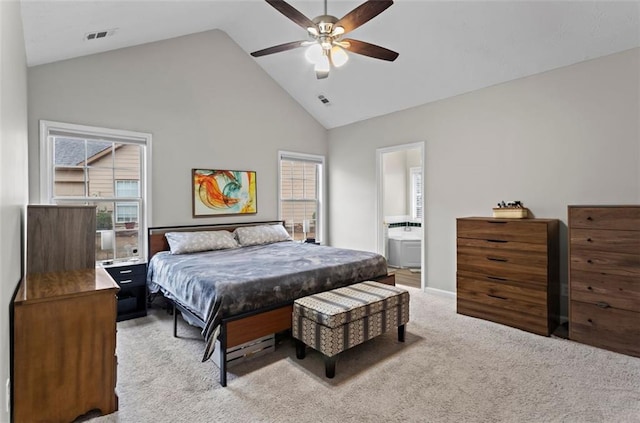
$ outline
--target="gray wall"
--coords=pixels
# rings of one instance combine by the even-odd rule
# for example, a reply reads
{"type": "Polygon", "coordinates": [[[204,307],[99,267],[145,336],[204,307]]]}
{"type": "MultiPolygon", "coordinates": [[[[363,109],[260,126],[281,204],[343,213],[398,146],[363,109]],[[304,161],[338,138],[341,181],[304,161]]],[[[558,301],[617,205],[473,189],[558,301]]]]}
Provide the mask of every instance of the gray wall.
{"type": "Polygon", "coordinates": [[[38,121],[42,119],[152,133],[152,225],[165,225],[275,219],[277,215],[277,153],[278,149],[325,155],[327,131],[319,124],[285,92],[242,50],[223,31],[215,30],[197,34],[30,68],[28,73],[29,91],[29,147],[30,201],[39,202],[39,154],[38,121]],[[190,177],[192,168],[218,168],[257,171],[257,186],[258,214],[244,217],[192,219],[190,177]]]}
{"type": "Polygon", "coordinates": [[[6,381],[10,373],[10,357],[9,302],[22,274],[24,252],[24,212],[28,196],[27,151],[27,71],[20,5],[18,1],[0,1],[0,235],[0,322],[0,422],[9,422],[9,415],[5,410],[6,381]]]}
{"type": "Polygon", "coordinates": [[[630,204],[640,202],[640,142],[639,131],[640,77],[640,48],[624,52],[593,60],[335,129],[329,130],[329,170],[330,204],[349,204],[349,207],[330,207],[330,241],[334,245],[375,251],[376,245],[376,148],[425,141],[425,202],[427,283],[429,287],[454,292],[456,263],[455,218],[466,216],[490,216],[492,206],[501,200],[521,200],[538,217],[562,219],[561,276],[566,283],[566,236],[567,204],[630,204]]]}

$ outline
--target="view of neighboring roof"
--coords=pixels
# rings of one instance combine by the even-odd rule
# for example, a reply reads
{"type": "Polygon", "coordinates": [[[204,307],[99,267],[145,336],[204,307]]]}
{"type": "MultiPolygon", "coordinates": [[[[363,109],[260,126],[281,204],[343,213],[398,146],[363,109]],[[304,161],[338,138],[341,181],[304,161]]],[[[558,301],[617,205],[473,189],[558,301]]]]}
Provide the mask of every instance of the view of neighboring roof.
{"type": "Polygon", "coordinates": [[[89,159],[99,153],[111,147],[113,143],[105,141],[85,140],[57,137],[54,144],[54,162],[56,166],[75,166],[82,165],[85,159],[89,159]]]}

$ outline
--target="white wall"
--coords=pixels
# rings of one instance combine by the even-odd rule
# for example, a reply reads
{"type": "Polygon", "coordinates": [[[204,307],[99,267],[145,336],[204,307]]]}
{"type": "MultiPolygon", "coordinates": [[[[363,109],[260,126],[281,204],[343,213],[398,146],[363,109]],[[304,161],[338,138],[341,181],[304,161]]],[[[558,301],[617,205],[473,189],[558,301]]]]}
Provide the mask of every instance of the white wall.
{"type": "Polygon", "coordinates": [[[640,68],[640,48],[566,67],[414,108],[335,129],[329,130],[329,152],[330,204],[349,204],[349,207],[330,207],[330,240],[332,245],[376,251],[375,219],[376,193],[375,152],[377,148],[425,140],[425,201],[427,286],[455,292],[456,247],[455,218],[466,216],[490,216],[493,205],[501,200],[521,200],[537,217],[558,218],[564,222],[561,233],[561,275],[565,283],[567,270],[566,241],[567,206],[571,204],[631,204],[640,202],[640,142],[639,138],[640,68]]]}
{"type": "Polygon", "coordinates": [[[10,349],[9,308],[10,300],[22,274],[24,252],[24,211],[28,196],[27,151],[27,71],[20,5],[19,1],[0,1],[0,307],[1,311],[0,316],[0,422],[9,422],[9,414],[5,408],[5,383],[10,373],[10,349]]]}
{"type": "Polygon", "coordinates": [[[326,155],[326,130],[273,81],[261,68],[222,31],[216,30],[35,67],[29,69],[29,146],[30,201],[39,202],[38,120],[42,119],[153,133],[152,184],[152,225],[166,225],[276,219],[277,215],[277,150],[326,155]],[[257,171],[257,186],[258,214],[244,217],[192,218],[190,181],[192,168],[216,168],[257,171]]]}

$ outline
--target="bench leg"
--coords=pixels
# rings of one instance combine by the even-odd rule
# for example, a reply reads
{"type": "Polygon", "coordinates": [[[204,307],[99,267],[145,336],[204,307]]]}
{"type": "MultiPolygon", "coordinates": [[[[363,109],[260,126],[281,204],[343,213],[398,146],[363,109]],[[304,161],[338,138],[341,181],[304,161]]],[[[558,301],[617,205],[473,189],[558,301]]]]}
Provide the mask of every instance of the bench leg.
{"type": "Polygon", "coordinates": [[[330,379],[334,378],[335,374],[335,366],[337,358],[337,355],[335,355],[331,357],[324,356],[325,368],[325,373],[326,377],[330,379]]]}
{"type": "Polygon", "coordinates": [[[404,324],[398,327],[398,341],[401,342],[405,342],[405,326],[404,324]]]}
{"type": "Polygon", "coordinates": [[[306,355],[306,354],[305,350],[306,346],[301,340],[296,339],[295,341],[296,351],[296,357],[299,359],[304,359],[306,355]]]}

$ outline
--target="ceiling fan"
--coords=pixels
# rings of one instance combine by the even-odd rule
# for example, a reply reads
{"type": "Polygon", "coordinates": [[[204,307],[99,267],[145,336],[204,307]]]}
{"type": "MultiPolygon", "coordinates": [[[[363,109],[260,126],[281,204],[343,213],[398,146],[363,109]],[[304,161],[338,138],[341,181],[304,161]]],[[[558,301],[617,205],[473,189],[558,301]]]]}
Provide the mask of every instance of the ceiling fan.
{"type": "Polygon", "coordinates": [[[324,1],[324,14],[311,20],[289,4],[282,0],[265,0],[272,6],[284,15],[307,31],[310,39],[301,41],[295,41],[259,50],[251,53],[252,57],[258,57],[302,47],[309,46],[304,56],[315,65],[315,72],[318,79],[328,78],[331,66],[340,67],[349,60],[345,50],[370,57],[393,62],[399,54],[391,50],[366,42],[348,38],[343,38],[344,35],[362,25],[381,13],[393,4],[393,0],[368,0],[351,11],[340,19],[327,14],[327,0],[324,1]]]}

